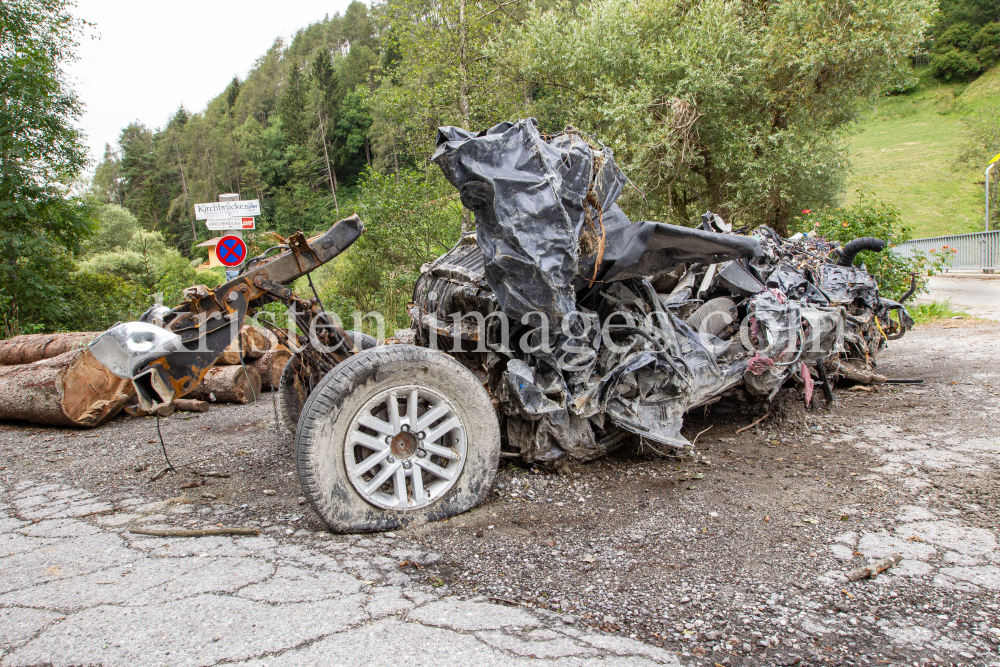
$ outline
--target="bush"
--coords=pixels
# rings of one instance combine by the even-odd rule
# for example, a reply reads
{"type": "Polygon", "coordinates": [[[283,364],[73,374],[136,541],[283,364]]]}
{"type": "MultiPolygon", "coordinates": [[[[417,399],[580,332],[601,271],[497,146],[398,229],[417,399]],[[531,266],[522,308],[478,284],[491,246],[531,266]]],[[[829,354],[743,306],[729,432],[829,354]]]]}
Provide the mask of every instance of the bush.
{"type": "Polygon", "coordinates": [[[918,274],[917,294],[926,291],[927,277],[941,271],[945,260],[935,257],[927,257],[921,254],[913,258],[905,258],[891,251],[892,247],[912,238],[912,229],[901,221],[899,210],[893,205],[873,201],[871,193],[861,192],[857,203],[851,206],[825,210],[810,214],[801,220],[800,230],[814,229],[818,235],[844,244],[856,238],[868,236],[885,240],[888,247],[880,253],[861,252],[855,260],[855,265],[863,264],[875,278],[883,295],[895,299],[909,289],[912,274],[918,274]]]}
{"type": "Polygon", "coordinates": [[[938,79],[957,82],[970,80],[979,74],[981,65],[977,57],[970,53],[962,52],[952,47],[937,53],[931,59],[930,64],[933,75],[938,79]]]}
{"type": "Polygon", "coordinates": [[[1000,56],[1000,23],[992,22],[983,26],[972,39],[970,43],[969,51],[975,53],[983,69],[990,67],[1000,56]]]}
{"type": "Polygon", "coordinates": [[[917,324],[923,324],[943,319],[950,319],[956,317],[970,317],[967,313],[963,311],[957,310],[953,307],[950,299],[943,301],[935,301],[928,303],[916,304],[907,309],[917,324]]]}
{"type": "Polygon", "coordinates": [[[968,51],[970,44],[977,32],[977,27],[967,22],[959,22],[952,25],[936,40],[935,51],[945,52],[951,47],[960,51],[968,51]]]}
{"type": "Polygon", "coordinates": [[[117,277],[83,270],[79,270],[70,275],[64,290],[64,295],[68,308],[65,319],[52,327],[67,331],[103,331],[121,321],[131,321],[137,319],[152,303],[145,291],[140,286],[117,277]]]}

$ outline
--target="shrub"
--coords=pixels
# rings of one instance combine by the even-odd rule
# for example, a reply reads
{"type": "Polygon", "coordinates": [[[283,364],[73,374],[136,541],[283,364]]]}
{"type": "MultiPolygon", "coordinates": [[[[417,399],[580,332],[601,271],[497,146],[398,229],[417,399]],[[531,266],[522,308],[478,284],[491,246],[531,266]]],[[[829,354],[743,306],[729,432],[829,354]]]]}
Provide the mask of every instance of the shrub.
{"type": "Polygon", "coordinates": [[[960,51],[967,51],[972,40],[977,33],[977,27],[967,22],[959,22],[952,25],[936,40],[935,51],[945,52],[951,47],[960,51]]]}
{"type": "Polygon", "coordinates": [[[64,295],[68,308],[65,319],[55,324],[54,328],[69,331],[104,331],[120,321],[129,321],[137,319],[152,303],[145,291],[140,286],[119,277],[82,270],[71,273],[64,289],[64,295]]]}
{"type": "Polygon", "coordinates": [[[864,264],[878,282],[881,293],[889,298],[897,298],[910,288],[912,274],[918,274],[917,294],[926,290],[927,277],[941,271],[945,261],[938,256],[927,257],[921,254],[911,258],[905,258],[891,251],[892,247],[912,237],[912,228],[901,221],[899,211],[894,205],[873,201],[871,193],[862,192],[854,205],[821,211],[809,214],[801,220],[800,229],[814,229],[818,235],[844,244],[856,238],[868,236],[885,240],[888,247],[880,253],[862,252],[855,258],[855,265],[864,264]]]}
{"type": "Polygon", "coordinates": [[[937,53],[931,58],[930,65],[934,77],[947,81],[968,81],[975,77],[981,71],[981,65],[977,57],[973,54],[960,51],[953,47],[952,47],[937,53]]]}
{"type": "Polygon", "coordinates": [[[971,40],[969,50],[976,54],[982,68],[985,69],[992,65],[1000,56],[1000,23],[992,22],[983,26],[971,40]]]}

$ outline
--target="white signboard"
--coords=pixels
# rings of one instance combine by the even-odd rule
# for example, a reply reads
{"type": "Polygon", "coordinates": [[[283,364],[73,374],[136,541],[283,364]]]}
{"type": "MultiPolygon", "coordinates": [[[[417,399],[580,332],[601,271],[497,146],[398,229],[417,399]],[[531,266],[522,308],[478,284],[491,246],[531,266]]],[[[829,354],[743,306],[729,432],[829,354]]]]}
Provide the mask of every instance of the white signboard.
{"type": "Polygon", "coordinates": [[[255,229],[255,218],[251,217],[231,217],[229,218],[213,218],[206,220],[206,225],[209,230],[251,230],[255,229]]]}
{"type": "Polygon", "coordinates": [[[260,202],[256,200],[203,203],[195,205],[196,219],[203,220],[249,216],[261,215],[260,202]]]}

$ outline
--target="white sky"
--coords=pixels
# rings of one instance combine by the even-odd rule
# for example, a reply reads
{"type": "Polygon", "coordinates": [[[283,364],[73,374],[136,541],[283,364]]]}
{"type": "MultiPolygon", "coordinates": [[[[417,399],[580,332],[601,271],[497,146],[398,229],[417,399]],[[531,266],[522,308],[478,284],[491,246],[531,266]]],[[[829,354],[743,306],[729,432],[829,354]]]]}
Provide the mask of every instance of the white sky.
{"type": "Polygon", "coordinates": [[[173,0],[169,2],[143,0],[79,0],[75,15],[98,25],[90,33],[100,35],[97,41],[85,35],[78,50],[79,61],[69,69],[73,84],[85,106],[82,124],[94,161],[102,158],[105,143],[115,143],[123,126],[136,119],[153,128],[162,127],[181,103],[191,112],[203,111],[208,101],[223,90],[235,74],[243,80],[256,59],[265,53],[278,35],[288,40],[297,30],[322,19],[325,14],[343,13],[351,0],[287,0],[277,3],[272,0],[242,0],[238,2],[219,2],[215,0],[173,0]]]}

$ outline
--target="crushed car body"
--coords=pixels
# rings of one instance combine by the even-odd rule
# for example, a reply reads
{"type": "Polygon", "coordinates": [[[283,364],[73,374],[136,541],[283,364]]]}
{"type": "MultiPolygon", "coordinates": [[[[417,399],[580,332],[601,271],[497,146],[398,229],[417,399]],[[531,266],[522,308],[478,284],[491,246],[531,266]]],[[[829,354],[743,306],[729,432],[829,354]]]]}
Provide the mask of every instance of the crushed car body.
{"type": "Polygon", "coordinates": [[[868,383],[883,380],[875,371],[875,356],[888,340],[899,337],[913,324],[903,305],[880,297],[874,277],[851,263],[859,249],[882,250],[878,239],[859,240],[845,247],[801,234],[786,240],[764,226],[748,234],[734,234],[719,216],[707,212],[697,230],[654,222],[631,222],[615,202],[627,182],[606,145],[594,145],[575,130],[545,137],[531,119],[502,124],[476,135],[457,128],[441,128],[434,160],[459,192],[464,205],[475,213],[476,231],[421,272],[410,313],[417,343],[445,350],[485,376],[488,390],[499,402],[505,434],[504,450],[527,461],[588,460],[605,454],[633,436],[680,448],[689,444],[681,433],[684,412],[731,393],[769,401],[792,378],[804,385],[807,404],[816,383],[829,395],[837,376],[868,383]]]}

